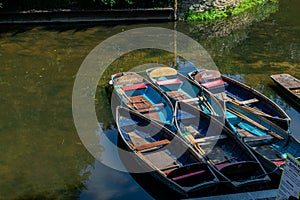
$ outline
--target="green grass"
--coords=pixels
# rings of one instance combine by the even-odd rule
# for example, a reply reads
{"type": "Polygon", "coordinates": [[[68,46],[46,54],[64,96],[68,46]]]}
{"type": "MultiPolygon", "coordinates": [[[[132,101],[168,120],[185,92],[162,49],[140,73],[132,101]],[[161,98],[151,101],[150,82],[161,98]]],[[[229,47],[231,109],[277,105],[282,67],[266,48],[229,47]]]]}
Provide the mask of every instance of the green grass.
{"type": "Polygon", "coordinates": [[[236,7],[224,8],[224,10],[212,9],[208,11],[202,12],[196,12],[192,10],[188,10],[185,15],[185,20],[188,21],[215,21],[215,20],[227,18],[227,17],[236,15],[249,9],[257,5],[262,4],[270,0],[245,0],[238,5],[236,7]]]}

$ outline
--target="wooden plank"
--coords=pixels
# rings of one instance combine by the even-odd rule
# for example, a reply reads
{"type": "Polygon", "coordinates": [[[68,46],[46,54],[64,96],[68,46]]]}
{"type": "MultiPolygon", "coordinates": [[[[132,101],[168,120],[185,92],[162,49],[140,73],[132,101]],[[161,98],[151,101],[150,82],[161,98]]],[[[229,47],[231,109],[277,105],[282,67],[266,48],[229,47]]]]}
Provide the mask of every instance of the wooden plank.
{"type": "Polygon", "coordinates": [[[134,146],[138,146],[149,143],[150,142],[146,140],[138,135],[133,131],[131,132],[129,132],[127,133],[130,138],[131,141],[134,146]]]}
{"type": "Polygon", "coordinates": [[[138,109],[137,111],[142,113],[145,112],[151,112],[151,111],[155,112],[155,110],[156,112],[155,107],[162,107],[166,105],[163,103],[159,103],[157,104],[151,104],[149,108],[142,109],[138,109]]]}
{"type": "Polygon", "coordinates": [[[251,137],[255,137],[253,134],[246,130],[236,127],[236,129],[238,133],[242,138],[251,137]]]}
{"type": "Polygon", "coordinates": [[[162,140],[158,141],[157,141],[150,143],[145,144],[138,146],[135,147],[136,150],[139,151],[147,149],[152,148],[163,145],[169,144],[171,142],[167,139],[162,140]]]}
{"type": "Polygon", "coordinates": [[[166,93],[168,94],[167,95],[171,97],[172,98],[177,98],[175,99],[179,100],[189,99],[186,95],[179,91],[170,91],[166,93]]]}
{"type": "Polygon", "coordinates": [[[197,97],[195,98],[193,98],[180,100],[180,102],[189,103],[187,102],[192,102],[199,101],[199,98],[197,97]]]}
{"type": "Polygon", "coordinates": [[[244,105],[250,104],[253,103],[260,101],[259,100],[255,98],[247,100],[243,101],[240,101],[239,104],[244,105]]]}
{"type": "Polygon", "coordinates": [[[177,164],[177,159],[173,157],[164,151],[156,150],[158,151],[151,151],[150,153],[146,152],[148,153],[137,152],[143,155],[148,161],[149,162],[153,163],[160,171],[166,171],[179,166],[178,162],[177,164]]]}
{"type": "Polygon", "coordinates": [[[215,140],[223,139],[227,138],[227,136],[223,134],[222,135],[210,136],[201,138],[195,139],[197,143],[205,142],[215,140]]]}
{"type": "Polygon", "coordinates": [[[287,89],[293,89],[300,88],[300,80],[299,80],[291,75],[289,74],[278,74],[276,75],[271,75],[271,77],[273,80],[287,89]]]}
{"type": "Polygon", "coordinates": [[[270,135],[266,135],[268,136],[262,136],[252,137],[244,138],[244,142],[247,142],[245,143],[250,142],[259,141],[268,139],[272,139],[274,138],[270,135]]]}
{"type": "Polygon", "coordinates": [[[290,90],[294,93],[300,93],[300,88],[290,88],[290,90]]]}
{"type": "Polygon", "coordinates": [[[157,111],[153,109],[154,110],[152,110],[148,112],[142,112],[143,115],[149,118],[159,120],[157,121],[161,121],[161,119],[159,115],[159,111],[157,111]]]}

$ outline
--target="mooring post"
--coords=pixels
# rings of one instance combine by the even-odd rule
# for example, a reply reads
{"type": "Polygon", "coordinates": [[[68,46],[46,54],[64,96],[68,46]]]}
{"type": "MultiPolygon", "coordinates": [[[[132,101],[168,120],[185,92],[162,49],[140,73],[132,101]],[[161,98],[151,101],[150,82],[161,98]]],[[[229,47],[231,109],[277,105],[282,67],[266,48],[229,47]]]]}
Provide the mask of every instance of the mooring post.
{"type": "Polygon", "coordinates": [[[177,21],[177,10],[178,4],[178,0],[174,0],[174,21],[177,21]]]}

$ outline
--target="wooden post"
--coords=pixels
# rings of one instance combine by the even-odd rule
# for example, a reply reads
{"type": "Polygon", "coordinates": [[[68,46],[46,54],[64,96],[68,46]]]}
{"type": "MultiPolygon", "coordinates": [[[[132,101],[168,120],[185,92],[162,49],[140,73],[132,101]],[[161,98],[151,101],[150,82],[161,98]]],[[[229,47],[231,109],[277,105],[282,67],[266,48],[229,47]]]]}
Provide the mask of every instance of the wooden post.
{"type": "Polygon", "coordinates": [[[178,4],[178,0],[174,0],[174,21],[177,21],[177,10],[178,4]]]}
{"type": "MultiPolygon", "coordinates": [[[[177,27],[177,22],[174,22],[174,42],[173,40],[174,44],[174,51],[173,66],[176,67],[177,67],[177,36],[176,27],[177,29],[176,25],[177,27]]],[[[176,1],[178,0],[174,0],[176,1]]]]}

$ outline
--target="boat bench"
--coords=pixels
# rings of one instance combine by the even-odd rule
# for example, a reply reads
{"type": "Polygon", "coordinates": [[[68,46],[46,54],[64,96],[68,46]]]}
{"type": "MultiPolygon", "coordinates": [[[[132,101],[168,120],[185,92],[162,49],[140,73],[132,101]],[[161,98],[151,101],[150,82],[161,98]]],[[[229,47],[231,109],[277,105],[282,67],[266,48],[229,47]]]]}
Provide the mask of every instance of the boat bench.
{"type": "Polygon", "coordinates": [[[137,83],[139,84],[135,84],[129,85],[121,86],[121,89],[124,91],[136,90],[141,89],[146,89],[147,87],[145,83],[137,83]]]}
{"type": "Polygon", "coordinates": [[[223,134],[222,135],[210,136],[196,139],[194,140],[198,143],[202,143],[204,142],[216,140],[223,139],[227,138],[227,136],[223,134]]]}
{"type": "Polygon", "coordinates": [[[179,89],[182,85],[183,83],[180,79],[176,78],[174,79],[158,80],[156,82],[157,85],[163,89],[161,90],[168,91],[175,91],[179,89]]]}
{"type": "Polygon", "coordinates": [[[258,102],[259,100],[255,98],[253,98],[248,100],[242,101],[240,101],[239,104],[241,105],[245,105],[258,102]]]}
{"type": "Polygon", "coordinates": [[[180,79],[176,78],[174,79],[161,80],[157,80],[156,82],[159,86],[168,85],[177,84],[181,84],[182,82],[180,79]]]}
{"type": "Polygon", "coordinates": [[[135,150],[140,151],[153,148],[156,147],[168,144],[171,142],[167,139],[165,139],[163,140],[157,141],[150,143],[145,144],[138,146],[135,147],[135,150]]]}
{"type": "Polygon", "coordinates": [[[218,87],[224,87],[228,85],[227,82],[224,81],[220,79],[214,81],[201,83],[201,87],[202,86],[208,89],[218,87]]]}
{"type": "Polygon", "coordinates": [[[270,135],[265,135],[267,136],[263,136],[251,137],[247,137],[243,138],[243,141],[247,143],[248,142],[252,142],[264,140],[271,139],[275,138],[274,137],[270,135]]]}

